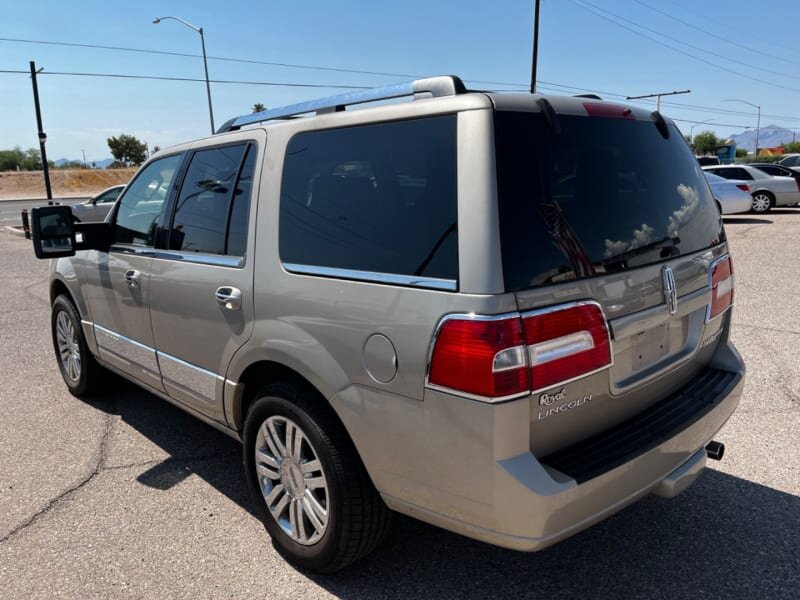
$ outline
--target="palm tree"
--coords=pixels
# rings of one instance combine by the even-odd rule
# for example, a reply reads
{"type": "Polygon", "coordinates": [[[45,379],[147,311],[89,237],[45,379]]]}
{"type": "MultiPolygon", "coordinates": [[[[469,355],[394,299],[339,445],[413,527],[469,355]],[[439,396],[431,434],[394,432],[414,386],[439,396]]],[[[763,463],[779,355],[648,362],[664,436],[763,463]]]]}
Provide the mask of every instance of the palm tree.
{"type": "Polygon", "coordinates": [[[257,103],[253,105],[252,109],[252,113],[257,113],[266,110],[266,108],[264,104],[260,103],[257,103]]]}

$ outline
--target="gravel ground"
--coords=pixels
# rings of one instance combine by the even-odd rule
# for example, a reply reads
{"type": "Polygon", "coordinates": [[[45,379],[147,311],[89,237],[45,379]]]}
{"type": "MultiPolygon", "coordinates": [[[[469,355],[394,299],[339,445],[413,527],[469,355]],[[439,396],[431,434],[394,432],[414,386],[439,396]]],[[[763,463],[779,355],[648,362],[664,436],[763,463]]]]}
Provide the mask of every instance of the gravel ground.
{"type": "Polygon", "coordinates": [[[68,394],[58,374],[50,343],[46,263],[35,260],[28,241],[0,232],[0,358],[2,418],[0,422],[0,598],[201,598],[382,598],[457,597],[796,598],[800,589],[800,393],[800,323],[796,317],[800,295],[800,263],[796,246],[800,237],[800,210],[784,209],[762,217],[726,217],[737,280],[733,338],[747,361],[748,377],[741,406],[717,438],[728,446],[724,461],[714,463],[691,489],[672,501],[650,497],[589,530],[539,554],[521,554],[478,543],[399,516],[387,544],[370,557],[336,576],[322,577],[296,570],[281,559],[250,511],[237,443],[166,403],[118,379],[113,392],[99,400],[81,401],[68,394]]]}

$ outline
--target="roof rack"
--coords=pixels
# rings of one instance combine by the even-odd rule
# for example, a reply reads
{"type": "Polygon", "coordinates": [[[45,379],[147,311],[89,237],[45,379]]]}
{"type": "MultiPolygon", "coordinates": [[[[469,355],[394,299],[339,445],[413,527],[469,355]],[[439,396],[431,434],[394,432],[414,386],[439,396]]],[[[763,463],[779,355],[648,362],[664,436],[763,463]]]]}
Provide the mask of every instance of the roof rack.
{"type": "Polygon", "coordinates": [[[270,120],[291,118],[306,113],[324,114],[342,111],[348,106],[364,103],[410,96],[419,97],[436,97],[451,96],[466,93],[466,88],[458,76],[439,76],[420,79],[409,82],[337,95],[266,110],[256,113],[244,115],[228,120],[215,133],[221,133],[239,129],[243,126],[270,120]]]}

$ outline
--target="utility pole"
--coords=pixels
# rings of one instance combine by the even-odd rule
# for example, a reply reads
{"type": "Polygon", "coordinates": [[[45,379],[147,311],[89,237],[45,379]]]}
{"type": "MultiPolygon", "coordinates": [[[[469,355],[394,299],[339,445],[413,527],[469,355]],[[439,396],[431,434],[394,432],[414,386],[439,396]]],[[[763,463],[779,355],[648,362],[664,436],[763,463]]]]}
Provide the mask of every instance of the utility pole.
{"type": "Polygon", "coordinates": [[[36,65],[34,61],[30,61],[30,69],[32,82],[39,141],[40,145],[40,150],[43,167],[47,199],[49,204],[52,204],[52,192],[47,158],[45,145],[47,137],[43,129],[38,90],[36,65]]]}
{"type": "Polygon", "coordinates": [[[83,158],[83,164],[85,170],[87,167],[86,159],[85,154],[85,150],[83,149],[81,149],[82,154],[83,158]]]}
{"type": "Polygon", "coordinates": [[[691,90],[684,90],[682,91],[677,91],[660,93],[656,93],[638,96],[629,96],[625,99],[631,100],[638,99],[642,99],[656,97],[657,99],[657,111],[660,112],[660,102],[662,96],[669,96],[673,95],[686,94],[691,92],[691,90]]]}
{"type": "Polygon", "coordinates": [[[532,62],[532,66],[530,88],[530,94],[536,94],[537,65],[538,61],[538,49],[539,27],[540,4],[540,0],[535,0],[534,15],[534,32],[533,39],[532,62]]]}

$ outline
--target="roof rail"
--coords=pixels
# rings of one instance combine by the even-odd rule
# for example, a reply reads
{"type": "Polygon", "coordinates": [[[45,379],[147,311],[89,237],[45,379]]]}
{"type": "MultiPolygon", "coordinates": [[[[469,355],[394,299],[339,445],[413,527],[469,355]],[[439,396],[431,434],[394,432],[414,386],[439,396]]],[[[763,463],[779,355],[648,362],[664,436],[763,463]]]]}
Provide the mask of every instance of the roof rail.
{"type": "Polygon", "coordinates": [[[314,112],[321,114],[342,111],[348,106],[370,102],[410,96],[421,97],[428,94],[433,97],[451,96],[466,93],[466,88],[458,76],[439,76],[420,79],[409,82],[337,95],[266,110],[261,112],[244,115],[228,120],[215,133],[221,133],[236,130],[246,125],[277,119],[285,119],[306,113],[314,112]]]}

